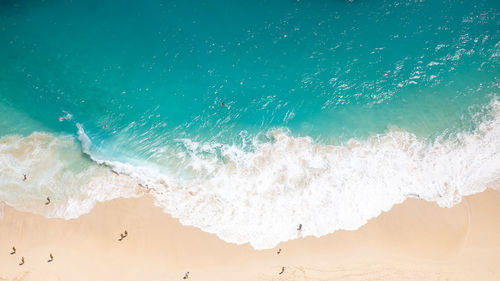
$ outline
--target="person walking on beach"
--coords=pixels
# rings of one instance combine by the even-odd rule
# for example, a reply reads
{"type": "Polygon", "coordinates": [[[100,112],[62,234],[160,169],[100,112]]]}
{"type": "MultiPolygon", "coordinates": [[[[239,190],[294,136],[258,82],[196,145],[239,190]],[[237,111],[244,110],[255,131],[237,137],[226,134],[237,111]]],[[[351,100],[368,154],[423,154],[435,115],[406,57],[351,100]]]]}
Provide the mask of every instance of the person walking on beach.
{"type": "Polygon", "coordinates": [[[23,265],[25,261],[23,256],[21,259],[21,262],[19,264],[21,267],[23,265]]]}
{"type": "Polygon", "coordinates": [[[50,252],[49,259],[47,262],[51,262],[55,259],[54,258],[53,256],[50,252]]]}
{"type": "Polygon", "coordinates": [[[12,255],[16,253],[16,249],[14,245],[12,248],[12,252],[10,254],[12,255]]]}
{"type": "Polygon", "coordinates": [[[118,241],[122,241],[124,238],[128,236],[128,233],[126,229],[123,234],[122,232],[120,235],[120,239],[118,239],[118,241]]]}
{"type": "Polygon", "coordinates": [[[277,252],[278,256],[281,252],[281,247],[277,252]]]}
{"type": "Polygon", "coordinates": [[[300,225],[298,226],[297,231],[301,231],[302,229],[302,224],[298,224],[300,225]]]}
{"type": "Polygon", "coordinates": [[[184,277],[182,278],[184,279],[188,279],[189,277],[189,272],[186,272],[184,277]]]}
{"type": "Polygon", "coordinates": [[[25,173],[23,176],[23,181],[26,181],[27,180],[27,176],[25,173]]]}
{"type": "Polygon", "coordinates": [[[285,269],[285,267],[282,267],[282,269],[280,273],[278,274],[280,275],[284,273],[285,269]]]}
{"type": "Polygon", "coordinates": [[[47,202],[46,201],[45,205],[49,205],[51,203],[50,198],[51,197],[48,197],[46,198],[47,202]]]}

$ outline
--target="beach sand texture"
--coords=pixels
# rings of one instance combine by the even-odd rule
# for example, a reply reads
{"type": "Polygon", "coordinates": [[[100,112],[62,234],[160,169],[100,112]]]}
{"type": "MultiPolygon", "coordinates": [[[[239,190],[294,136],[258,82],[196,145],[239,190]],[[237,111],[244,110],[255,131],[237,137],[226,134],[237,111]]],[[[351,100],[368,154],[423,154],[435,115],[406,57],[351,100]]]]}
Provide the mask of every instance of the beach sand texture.
{"type": "Polygon", "coordinates": [[[434,204],[412,198],[374,219],[357,231],[339,231],[321,238],[308,237],[286,242],[271,250],[255,251],[248,245],[235,245],[224,242],[212,234],[206,233],[196,228],[182,225],[153,205],[153,199],[147,196],[136,199],[118,199],[98,204],[90,213],[74,220],[48,219],[38,215],[16,211],[8,206],[3,206],[3,217],[0,221],[0,280],[28,280],[32,281],[71,280],[183,280],[184,274],[189,271],[189,280],[395,280],[500,280],[500,192],[489,189],[482,193],[465,197],[462,203],[450,209],[440,208],[434,204]],[[130,234],[121,241],[117,240],[125,229],[130,234]],[[9,254],[13,245],[17,248],[16,254],[9,254]],[[19,266],[21,257],[25,257],[25,265],[19,266]],[[48,262],[50,252],[54,257],[54,261],[48,262]],[[284,274],[278,274],[285,266],[284,274]]]}

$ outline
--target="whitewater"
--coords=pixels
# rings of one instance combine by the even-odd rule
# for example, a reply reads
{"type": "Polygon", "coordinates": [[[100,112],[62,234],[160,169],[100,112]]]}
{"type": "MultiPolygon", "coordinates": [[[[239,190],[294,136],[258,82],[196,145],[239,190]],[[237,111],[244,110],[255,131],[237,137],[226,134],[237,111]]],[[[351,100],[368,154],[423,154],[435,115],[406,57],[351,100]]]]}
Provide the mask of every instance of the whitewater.
{"type": "Polygon", "coordinates": [[[149,194],[154,197],[156,205],[185,225],[191,225],[218,236],[225,241],[240,244],[249,243],[256,249],[269,249],[281,242],[307,236],[321,236],[340,230],[354,230],[408,198],[417,198],[436,203],[442,207],[451,207],[461,201],[462,197],[483,191],[500,177],[500,100],[494,96],[491,103],[484,108],[475,130],[449,135],[445,133],[431,141],[420,138],[409,132],[392,128],[383,134],[376,134],[364,140],[351,139],[340,145],[317,144],[310,137],[293,137],[285,128],[266,131],[265,136],[252,138],[251,148],[217,143],[201,143],[186,139],[179,139],[186,149],[173,155],[178,166],[166,167],[144,160],[133,163],[106,159],[94,146],[82,125],[78,124],[78,138],[36,132],[24,138],[18,135],[6,136],[0,139],[0,200],[18,209],[38,213],[48,217],[73,219],[91,211],[95,203],[123,197],[137,197],[149,194]],[[41,207],[47,195],[55,202],[48,208],[41,207]],[[23,181],[23,173],[28,175],[28,181],[23,181]],[[299,224],[303,225],[301,232],[296,230],[299,224]]]}

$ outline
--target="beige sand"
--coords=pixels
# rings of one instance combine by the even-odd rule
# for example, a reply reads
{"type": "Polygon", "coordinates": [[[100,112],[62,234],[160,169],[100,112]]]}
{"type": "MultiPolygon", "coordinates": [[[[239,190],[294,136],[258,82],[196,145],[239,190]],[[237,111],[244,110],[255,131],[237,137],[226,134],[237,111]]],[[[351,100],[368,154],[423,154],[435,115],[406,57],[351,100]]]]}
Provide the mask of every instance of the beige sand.
{"type": "Polygon", "coordinates": [[[4,207],[4,215],[0,222],[0,280],[38,280],[42,281],[59,280],[182,280],[185,272],[190,271],[189,280],[394,280],[500,280],[500,192],[489,190],[483,193],[468,197],[459,205],[450,209],[439,208],[432,203],[411,199],[376,218],[357,231],[342,231],[320,238],[309,237],[280,244],[275,250],[255,251],[248,245],[236,245],[223,242],[214,235],[203,232],[196,228],[184,226],[152,205],[152,198],[145,197],[138,199],[120,199],[98,204],[91,213],[75,220],[47,219],[37,215],[17,211],[9,207],[4,207]],[[116,240],[125,229],[130,233],[122,242],[116,240]],[[18,266],[21,256],[25,256],[25,265],[18,266]],[[13,245],[18,249],[15,255],[9,254],[13,245]],[[51,252],[54,256],[54,262],[47,263],[51,252]],[[279,276],[282,266],[286,266],[284,273],[279,276]],[[282,249],[281,255],[275,254],[278,248],[282,249]]]}

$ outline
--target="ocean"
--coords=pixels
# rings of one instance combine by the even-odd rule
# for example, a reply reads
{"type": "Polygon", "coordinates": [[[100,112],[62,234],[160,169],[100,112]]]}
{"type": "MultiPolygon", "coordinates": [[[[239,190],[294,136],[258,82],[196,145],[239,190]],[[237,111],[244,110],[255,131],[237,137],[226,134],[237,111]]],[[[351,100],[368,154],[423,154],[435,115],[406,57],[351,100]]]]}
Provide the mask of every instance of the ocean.
{"type": "Polygon", "coordinates": [[[208,0],[178,1],[78,0],[6,0],[0,2],[0,200],[17,209],[70,220],[91,211],[95,203],[122,197],[154,196],[155,204],[184,224],[194,226],[235,244],[249,243],[256,249],[272,248],[280,242],[304,236],[322,236],[341,229],[353,230],[408,198],[419,198],[448,208],[460,202],[463,196],[484,191],[487,185],[500,178],[500,2],[492,0],[467,1],[343,0],[222,1],[208,0]],[[45,207],[46,196],[53,202],[45,207]]]}

